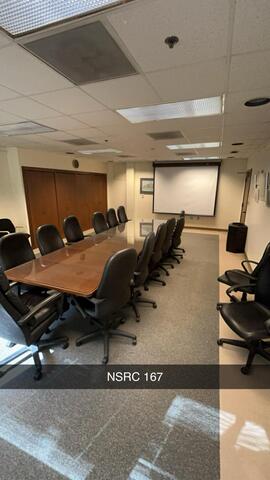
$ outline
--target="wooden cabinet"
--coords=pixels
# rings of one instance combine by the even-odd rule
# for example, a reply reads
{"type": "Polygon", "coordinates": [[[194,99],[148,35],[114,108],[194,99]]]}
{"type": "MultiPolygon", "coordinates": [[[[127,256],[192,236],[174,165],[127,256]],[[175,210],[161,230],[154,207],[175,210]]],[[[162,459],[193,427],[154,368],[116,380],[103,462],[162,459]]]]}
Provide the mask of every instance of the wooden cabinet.
{"type": "Polygon", "coordinates": [[[23,167],[23,175],[25,190],[32,245],[36,247],[35,233],[38,226],[47,223],[51,223],[57,226],[63,236],[63,221],[66,216],[73,214],[77,216],[84,231],[92,227],[92,215],[94,211],[101,211],[105,213],[107,209],[107,174],[76,172],[42,169],[23,167]]]}

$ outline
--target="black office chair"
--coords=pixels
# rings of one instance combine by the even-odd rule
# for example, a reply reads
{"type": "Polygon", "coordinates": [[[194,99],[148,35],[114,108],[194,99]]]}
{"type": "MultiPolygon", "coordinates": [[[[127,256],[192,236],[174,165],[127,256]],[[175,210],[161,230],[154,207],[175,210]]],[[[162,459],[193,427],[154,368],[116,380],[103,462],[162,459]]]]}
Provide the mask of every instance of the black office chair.
{"type": "Polygon", "coordinates": [[[54,225],[50,224],[46,224],[41,226],[37,228],[36,236],[37,242],[41,255],[45,255],[54,251],[62,248],[65,246],[63,241],[58,230],[54,225]]]}
{"type": "Polygon", "coordinates": [[[154,249],[150,259],[149,266],[149,274],[146,280],[144,288],[148,291],[148,282],[153,281],[159,283],[163,286],[165,286],[166,282],[158,277],[160,276],[158,270],[162,256],[162,247],[166,237],[167,225],[164,223],[158,226],[156,234],[154,249]]]}
{"type": "Polygon", "coordinates": [[[172,240],[176,222],[173,217],[166,222],[167,228],[166,234],[164,242],[162,246],[162,256],[159,267],[161,269],[165,272],[168,277],[169,273],[165,266],[170,266],[173,270],[174,266],[172,263],[168,263],[168,259],[172,256],[170,256],[170,252],[172,245],[172,240]]]}
{"type": "Polygon", "coordinates": [[[64,219],[63,226],[64,233],[67,241],[69,243],[74,243],[82,240],[86,237],[85,236],[80,225],[79,221],[77,217],[73,215],[70,215],[64,219]]]}
{"type": "Polygon", "coordinates": [[[185,253],[185,250],[179,247],[181,244],[181,238],[184,225],[185,222],[183,217],[180,217],[177,221],[175,227],[172,238],[172,243],[169,252],[169,257],[177,261],[177,263],[180,263],[179,257],[181,260],[183,257],[183,253],[185,253]],[[180,252],[182,253],[177,253],[180,252]]]}
{"type": "Polygon", "coordinates": [[[109,228],[106,221],[105,216],[100,212],[95,212],[93,215],[92,222],[96,235],[105,231],[109,228]]]}
{"type": "Polygon", "coordinates": [[[107,222],[110,228],[116,227],[119,223],[116,214],[115,209],[111,208],[107,211],[106,219],[107,217],[107,222]]]}
{"type": "Polygon", "coordinates": [[[0,237],[1,237],[9,233],[15,233],[16,231],[16,229],[12,221],[8,218],[1,218],[0,221],[0,237]]]}
{"type": "MultiPolygon", "coordinates": [[[[269,261],[270,257],[270,241],[266,247],[262,256],[259,262],[251,260],[243,260],[241,263],[243,270],[238,269],[228,270],[222,275],[218,277],[218,281],[229,286],[234,286],[238,285],[237,291],[242,292],[242,299],[244,302],[247,298],[247,294],[255,294],[255,289],[254,285],[256,284],[257,278],[259,274],[265,263],[269,261]],[[255,269],[250,273],[246,267],[246,263],[252,263],[256,265],[255,269]]],[[[230,298],[235,299],[233,296],[230,298]]]]}
{"type": "Polygon", "coordinates": [[[107,262],[98,288],[94,296],[87,299],[79,297],[76,300],[82,314],[86,317],[90,317],[92,323],[94,323],[97,327],[95,331],[83,336],[76,341],[76,345],[79,346],[100,335],[104,336],[104,354],[103,363],[106,364],[109,359],[109,338],[112,336],[120,336],[132,339],[135,346],[136,342],[136,336],[122,331],[115,328],[115,315],[119,313],[121,309],[130,301],[130,288],[137,261],[136,249],[131,248],[119,251],[110,257],[107,262]]]}
{"type": "MultiPolygon", "coordinates": [[[[217,341],[218,345],[228,344],[247,349],[249,352],[246,365],[240,369],[243,374],[248,374],[252,365],[254,357],[257,354],[270,361],[270,353],[265,350],[270,348],[270,341],[264,341],[270,337],[270,260],[269,257],[260,270],[257,278],[256,285],[254,285],[255,291],[255,300],[247,302],[236,302],[220,304],[217,307],[228,326],[239,336],[245,340],[237,340],[221,338],[217,341]]],[[[237,290],[239,286],[232,286],[227,291],[228,295],[231,295],[233,291],[237,290]]],[[[247,286],[251,286],[248,282],[247,286]]]]}
{"type": "Polygon", "coordinates": [[[128,222],[128,218],[126,214],[125,207],[123,206],[119,206],[117,210],[118,219],[120,224],[123,223],[124,223],[128,222]]]}
{"type": "Polygon", "coordinates": [[[50,332],[49,328],[52,324],[59,316],[59,301],[61,305],[62,294],[57,292],[49,294],[31,294],[28,292],[20,296],[18,296],[9,284],[9,282],[2,269],[0,269],[0,312],[1,316],[0,329],[0,337],[5,339],[12,344],[19,344],[29,346],[36,345],[37,351],[32,353],[36,369],[35,380],[40,379],[42,374],[42,367],[39,355],[41,351],[57,345],[62,345],[64,349],[68,347],[68,337],[41,339],[44,335],[50,332]]]}
{"type": "Polygon", "coordinates": [[[1,238],[0,241],[0,264],[4,271],[32,260],[35,259],[35,255],[27,237],[24,233],[18,233],[12,233],[1,238]]]}
{"type": "Polygon", "coordinates": [[[144,286],[146,280],[149,274],[149,264],[151,256],[152,255],[155,243],[155,234],[152,232],[147,235],[144,241],[142,250],[138,256],[136,270],[134,274],[134,279],[131,286],[131,296],[130,303],[135,313],[136,321],[139,322],[140,320],[140,315],[137,307],[137,303],[142,303],[149,304],[153,306],[153,308],[157,308],[157,305],[155,301],[141,297],[140,287],[144,286]]]}

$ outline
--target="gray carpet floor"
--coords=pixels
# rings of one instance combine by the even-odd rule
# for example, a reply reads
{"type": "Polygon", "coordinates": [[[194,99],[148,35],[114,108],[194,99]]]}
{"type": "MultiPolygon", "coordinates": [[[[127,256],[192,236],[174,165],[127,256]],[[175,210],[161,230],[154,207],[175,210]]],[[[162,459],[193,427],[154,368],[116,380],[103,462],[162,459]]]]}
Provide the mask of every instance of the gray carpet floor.
{"type": "MultiPolygon", "coordinates": [[[[219,390],[8,390],[0,390],[0,444],[1,478],[8,480],[20,479],[119,480],[219,480],[219,390]]],[[[126,309],[127,321],[121,328],[138,335],[138,344],[134,346],[126,339],[115,339],[111,341],[110,364],[218,364],[218,349],[216,342],[218,335],[218,317],[215,307],[218,300],[218,236],[187,233],[183,237],[183,244],[187,252],[183,261],[173,269],[165,287],[153,284],[145,295],[156,300],[159,308],[155,310],[148,306],[140,306],[141,322],[136,324],[132,311],[126,309]]],[[[79,364],[99,364],[102,358],[102,341],[96,340],[77,348],[74,340],[91,328],[74,311],[70,311],[65,322],[59,322],[57,329],[61,335],[65,332],[70,338],[70,348],[64,351],[58,348],[44,356],[46,363],[79,364]]]]}

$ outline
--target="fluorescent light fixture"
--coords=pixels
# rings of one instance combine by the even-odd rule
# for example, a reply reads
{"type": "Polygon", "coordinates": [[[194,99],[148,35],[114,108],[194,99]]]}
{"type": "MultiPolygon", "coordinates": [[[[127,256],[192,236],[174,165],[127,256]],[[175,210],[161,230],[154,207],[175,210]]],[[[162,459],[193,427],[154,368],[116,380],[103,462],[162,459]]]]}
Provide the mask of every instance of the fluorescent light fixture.
{"type": "Polygon", "coordinates": [[[0,125],[0,136],[26,135],[31,134],[37,134],[51,132],[56,130],[54,129],[37,123],[35,122],[28,121],[24,122],[20,122],[15,124],[0,125]]]}
{"type": "Polygon", "coordinates": [[[221,143],[222,142],[206,142],[204,143],[185,144],[171,145],[167,145],[167,148],[170,150],[181,150],[192,149],[211,148],[215,148],[220,147],[221,143]]]}
{"type": "Polygon", "coordinates": [[[87,155],[100,154],[117,154],[121,153],[121,151],[116,149],[112,149],[108,148],[109,149],[105,149],[87,150],[82,150],[78,151],[78,153],[87,155]]]}
{"type": "Polygon", "coordinates": [[[1,8],[0,13],[0,23],[1,27],[14,36],[38,29],[76,16],[85,15],[105,8],[111,6],[123,3],[123,0],[69,0],[65,1],[61,0],[18,0],[14,1],[6,0],[2,0],[0,3],[1,8]]]}
{"type": "Polygon", "coordinates": [[[184,156],[183,159],[186,160],[218,160],[221,158],[218,156],[200,156],[202,157],[194,156],[184,156]]]}
{"type": "Polygon", "coordinates": [[[163,104],[150,106],[122,109],[116,111],[131,123],[140,123],[150,121],[154,121],[178,118],[189,118],[222,114],[222,100],[220,96],[214,97],[191,100],[174,103],[163,104]]]}

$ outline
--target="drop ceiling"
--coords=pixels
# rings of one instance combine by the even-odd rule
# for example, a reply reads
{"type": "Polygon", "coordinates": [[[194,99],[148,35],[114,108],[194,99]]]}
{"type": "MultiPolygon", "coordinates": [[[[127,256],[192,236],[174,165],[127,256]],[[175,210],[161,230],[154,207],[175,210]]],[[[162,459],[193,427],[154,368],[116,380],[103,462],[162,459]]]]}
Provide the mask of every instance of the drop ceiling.
{"type": "MultiPolygon", "coordinates": [[[[248,108],[243,105],[247,99],[262,96],[270,96],[270,31],[269,26],[270,2],[259,0],[209,0],[203,3],[196,0],[135,0],[86,18],[69,21],[63,25],[51,27],[41,33],[36,33],[13,39],[0,31],[0,126],[28,121],[36,122],[56,131],[32,135],[0,136],[0,147],[16,146],[24,148],[37,148],[56,152],[77,151],[81,148],[69,142],[82,143],[87,151],[87,141],[97,143],[91,148],[100,149],[111,149],[121,151],[121,155],[97,155],[99,160],[131,161],[142,160],[146,161],[179,159],[179,151],[169,151],[165,146],[171,143],[188,144],[223,142],[220,148],[188,149],[192,154],[227,157],[232,155],[231,150],[237,150],[236,158],[246,158],[269,143],[270,137],[270,104],[256,108],[248,108]],[[30,53],[27,49],[33,42],[76,28],[84,28],[98,22],[103,26],[135,71],[120,78],[98,81],[92,79],[81,85],[80,80],[64,76],[39,58],[40,52],[30,53]],[[224,114],[195,118],[182,118],[133,124],[118,114],[117,110],[219,96],[225,95],[224,114]],[[179,36],[179,42],[172,51],[164,44],[164,38],[171,34],[179,36]],[[175,142],[161,137],[167,132],[181,132],[181,137],[175,142]],[[231,146],[235,142],[244,142],[239,146],[231,146]]],[[[72,56],[76,54],[76,45],[72,43],[72,56]]]]}

